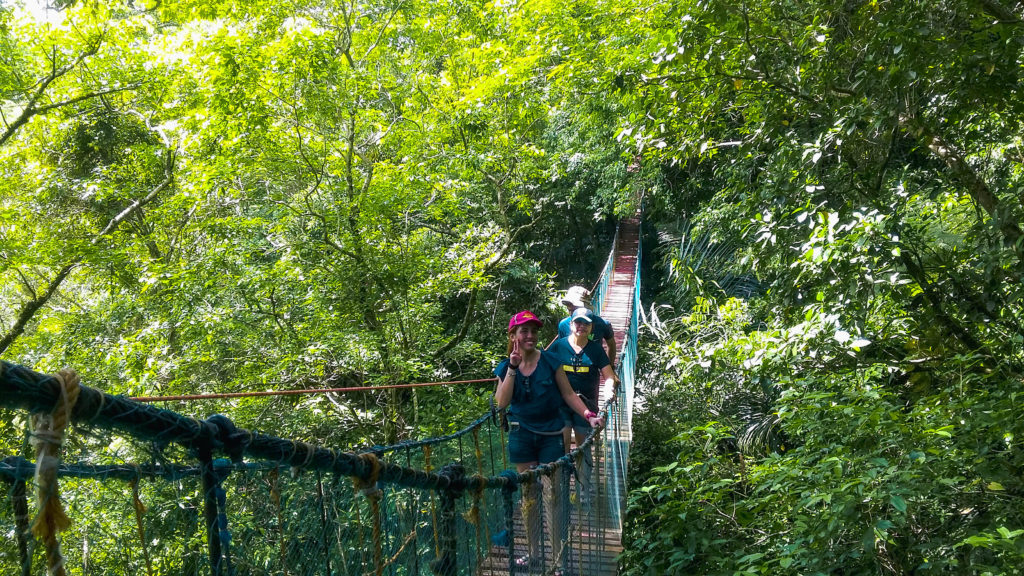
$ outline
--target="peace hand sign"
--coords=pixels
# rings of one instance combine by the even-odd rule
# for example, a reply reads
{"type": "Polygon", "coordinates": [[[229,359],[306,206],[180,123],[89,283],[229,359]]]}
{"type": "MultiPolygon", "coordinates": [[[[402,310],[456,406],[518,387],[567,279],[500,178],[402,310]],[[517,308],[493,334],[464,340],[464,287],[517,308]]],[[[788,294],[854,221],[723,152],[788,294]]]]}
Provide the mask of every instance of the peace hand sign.
{"type": "Polygon", "coordinates": [[[513,340],[513,345],[512,350],[509,355],[509,366],[514,369],[518,368],[518,367],[522,361],[522,354],[519,348],[518,340],[513,340]]]}

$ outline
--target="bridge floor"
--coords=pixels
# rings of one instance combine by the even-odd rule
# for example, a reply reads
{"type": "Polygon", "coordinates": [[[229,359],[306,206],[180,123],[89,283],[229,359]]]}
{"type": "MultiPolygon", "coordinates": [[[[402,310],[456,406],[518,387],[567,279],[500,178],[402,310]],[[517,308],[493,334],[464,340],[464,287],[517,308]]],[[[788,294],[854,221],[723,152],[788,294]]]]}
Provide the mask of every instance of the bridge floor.
{"type": "MultiPolygon", "coordinates": [[[[634,298],[635,279],[639,245],[639,223],[637,219],[621,220],[612,269],[612,274],[602,307],[600,315],[611,324],[614,330],[617,349],[620,353],[624,349],[634,298]]],[[[612,396],[612,390],[601,389],[601,406],[612,396]]]]}
{"type": "MultiPolygon", "coordinates": [[[[575,503],[571,504],[569,536],[569,574],[602,576],[617,574],[617,556],[622,551],[620,530],[608,528],[606,519],[610,516],[608,509],[608,499],[602,494],[598,494],[593,505],[584,507],[575,503]]],[[[477,573],[481,576],[502,576],[510,574],[509,567],[508,549],[504,546],[493,546],[490,554],[477,573]]],[[[544,568],[531,572],[524,568],[516,568],[513,574],[552,574],[556,564],[551,555],[549,534],[545,526],[542,538],[544,568]]],[[[525,536],[516,537],[513,553],[517,558],[528,554],[525,536]]],[[[518,506],[514,516],[516,535],[525,535],[525,529],[520,510],[518,506]]]]}

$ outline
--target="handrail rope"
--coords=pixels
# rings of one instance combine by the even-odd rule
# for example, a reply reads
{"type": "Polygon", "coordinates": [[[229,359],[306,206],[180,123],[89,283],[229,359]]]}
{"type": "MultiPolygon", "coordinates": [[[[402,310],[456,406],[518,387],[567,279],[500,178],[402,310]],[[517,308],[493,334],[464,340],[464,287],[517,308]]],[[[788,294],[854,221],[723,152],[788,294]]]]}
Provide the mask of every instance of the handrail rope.
{"type": "MultiPolygon", "coordinates": [[[[108,395],[86,386],[80,386],[80,400],[70,412],[77,421],[79,412],[89,414],[92,421],[105,420],[110,428],[122,429],[138,437],[180,443],[187,447],[199,442],[209,442],[212,447],[221,450],[231,447],[253,459],[272,461],[284,466],[329,471],[343,475],[366,478],[371,472],[359,454],[338,451],[242,429],[233,429],[230,434],[209,420],[200,421],[168,411],[133,402],[124,397],[108,395]],[[104,408],[96,413],[95,406],[105,396],[104,408]],[[244,436],[246,442],[236,446],[244,436]]],[[[0,374],[0,397],[7,406],[31,407],[53,405],[53,396],[60,394],[51,378],[45,378],[21,366],[9,365],[0,374]]],[[[430,471],[407,468],[381,461],[379,473],[381,480],[408,487],[443,488],[451,487],[453,480],[430,471]]],[[[541,474],[548,474],[558,466],[571,464],[564,458],[517,475],[516,483],[541,474]]],[[[505,487],[510,481],[509,477],[500,475],[484,478],[487,488],[505,487]]],[[[489,413],[477,420],[487,420],[489,413]]],[[[426,449],[431,444],[419,442],[426,449]]]]}
{"type": "Polygon", "coordinates": [[[382,454],[401,449],[405,449],[438,444],[447,441],[456,439],[479,428],[483,424],[491,417],[490,411],[478,418],[462,429],[449,435],[436,437],[420,440],[409,440],[386,446],[376,446],[359,449],[358,452],[372,452],[378,454],[382,454]]]}
{"type": "Polygon", "coordinates": [[[281,396],[330,393],[361,392],[394,389],[404,389],[422,387],[443,386],[463,384],[475,384],[493,382],[495,378],[491,378],[451,381],[371,386],[317,389],[282,390],[218,393],[168,396],[145,396],[129,397],[129,399],[138,402],[147,403],[169,401],[185,401],[272,396],[281,396]]]}
{"type": "MultiPolygon", "coordinates": [[[[36,469],[37,499],[39,512],[32,524],[32,533],[44,543],[49,574],[61,576],[65,574],[64,560],[57,535],[70,527],[71,521],[65,512],[59,496],[57,476],[61,449],[64,439],[64,431],[71,418],[71,414],[81,394],[81,388],[77,372],[65,369],[50,377],[57,385],[59,396],[53,410],[48,413],[34,413],[31,418],[34,430],[31,434],[31,443],[36,451],[36,469]]],[[[0,375],[5,375],[9,371],[5,370],[0,375]]]]}
{"type": "MultiPolygon", "coordinates": [[[[201,472],[201,468],[197,466],[167,465],[157,465],[141,466],[125,464],[101,465],[87,465],[79,464],[71,465],[61,464],[58,468],[58,476],[63,477],[87,479],[98,478],[113,478],[130,482],[135,479],[150,478],[160,478],[171,481],[176,481],[188,477],[198,476],[201,472]]],[[[12,480],[24,480],[34,475],[35,463],[24,458],[11,456],[0,461],[0,476],[12,480]]],[[[213,461],[214,470],[220,473],[236,470],[254,471],[275,470],[289,467],[272,461],[235,464],[226,459],[217,459],[213,461]]]]}
{"type": "MultiPolygon", "coordinates": [[[[344,475],[363,477],[370,474],[359,454],[341,452],[237,428],[235,436],[245,435],[249,441],[241,447],[243,452],[253,458],[278,462],[277,466],[288,466],[331,471],[344,475]]],[[[429,463],[430,444],[423,444],[424,449],[427,454],[427,465],[424,471],[381,462],[378,472],[382,479],[399,485],[411,487],[443,488],[451,485],[452,479],[432,473],[429,463]]],[[[560,459],[514,476],[500,475],[480,479],[486,488],[500,488],[512,483],[518,484],[541,475],[548,475],[561,467],[571,465],[575,450],[560,459]]],[[[217,426],[207,421],[196,421],[188,417],[189,423],[195,423],[197,430],[188,430],[189,435],[174,437],[166,434],[161,439],[180,442],[189,445],[197,438],[209,436],[218,448],[224,448],[223,441],[217,443],[217,432],[208,430],[217,426]]],[[[109,414],[130,401],[125,398],[107,395],[108,401],[103,413],[112,420],[116,420],[120,414],[109,414]]],[[[24,392],[16,388],[4,387],[8,379],[2,378],[15,371],[5,370],[0,376],[0,391],[11,390],[19,404],[24,404],[24,400],[18,392],[24,392]]],[[[104,393],[82,385],[82,395],[87,398],[104,393]]],[[[590,445],[600,428],[596,428],[576,450],[580,450],[590,445]]],[[[138,432],[138,427],[122,425],[116,427],[138,432]]],[[[609,405],[616,399],[611,399],[601,411],[607,417],[609,405]]],[[[32,372],[22,367],[14,367],[22,372],[32,372]]],[[[163,410],[155,410],[158,414],[169,413],[163,410]]],[[[157,423],[163,427],[167,427],[167,422],[157,423]]],[[[491,417],[489,413],[479,420],[491,417]]],[[[0,474],[6,470],[0,465],[0,474]]]]}
{"type": "Polygon", "coordinates": [[[609,255],[601,272],[599,275],[597,280],[589,292],[592,294],[602,282],[605,275],[610,268],[616,254],[617,243],[620,227],[618,223],[616,223],[616,228],[612,242],[612,249],[610,250],[609,255]]]}

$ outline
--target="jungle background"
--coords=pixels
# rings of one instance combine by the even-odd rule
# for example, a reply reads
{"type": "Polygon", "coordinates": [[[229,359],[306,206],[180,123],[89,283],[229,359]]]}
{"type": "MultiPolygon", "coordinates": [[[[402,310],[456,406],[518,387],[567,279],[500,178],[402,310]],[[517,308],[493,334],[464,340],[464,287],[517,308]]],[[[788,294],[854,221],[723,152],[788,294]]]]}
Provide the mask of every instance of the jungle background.
{"type": "MultiPolygon", "coordinates": [[[[72,366],[87,384],[114,394],[161,395],[295,389],[484,378],[503,353],[506,318],[529,307],[553,325],[561,316],[557,294],[571,284],[590,284],[607,255],[617,219],[641,213],[645,229],[644,323],[624,574],[1018,574],[1024,564],[1024,501],[1021,402],[1024,241],[1021,237],[1024,6],[1012,0],[623,1],[297,0],[27,3],[1,0],[0,16],[0,357],[45,373],[72,366]]],[[[358,401],[333,395],[166,404],[187,415],[227,414],[239,425],[334,447],[359,446],[450,432],[486,409],[489,385],[368,394],[358,401]]],[[[0,423],[5,454],[25,452],[25,421],[7,411],[0,423]]]]}

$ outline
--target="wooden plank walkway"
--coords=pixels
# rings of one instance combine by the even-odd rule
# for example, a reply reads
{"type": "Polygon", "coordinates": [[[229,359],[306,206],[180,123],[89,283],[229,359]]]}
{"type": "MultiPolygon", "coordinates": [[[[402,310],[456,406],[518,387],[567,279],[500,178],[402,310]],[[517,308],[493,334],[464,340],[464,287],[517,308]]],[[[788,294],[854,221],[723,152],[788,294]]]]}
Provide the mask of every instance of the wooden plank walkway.
{"type": "MultiPolygon", "coordinates": [[[[611,324],[615,332],[616,345],[619,352],[623,350],[628,329],[634,298],[635,278],[639,247],[639,221],[634,219],[620,221],[618,237],[609,284],[602,307],[600,315],[611,324]]],[[[601,406],[610,398],[612,391],[601,389],[601,406]]]]}
{"type": "MultiPolygon", "coordinates": [[[[609,496],[606,492],[606,477],[613,472],[613,463],[605,455],[605,446],[600,441],[595,449],[594,481],[595,497],[591,506],[581,506],[573,502],[570,509],[569,542],[571,552],[569,574],[581,576],[601,576],[617,574],[616,558],[621,551],[621,527],[609,509],[609,496]]],[[[639,223],[637,219],[621,220],[609,284],[601,309],[601,316],[610,323],[615,331],[617,350],[621,352],[624,347],[634,299],[635,278],[639,244],[639,223]]],[[[477,571],[480,576],[509,575],[508,547],[495,545],[477,571]]],[[[553,574],[557,568],[552,557],[546,525],[541,541],[544,547],[544,566],[534,570],[519,569],[511,572],[515,574],[553,574]]],[[[514,555],[518,557],[528,552],[520,507],[516,506],[514,517],[515,527],[514,555]]],[[[600,405],[604,406],[613,393],[602,384],[600,405]]],[[[624,437],[621,433],[617,441],[631,441],[628,428],[624,437]]],[[[570,481],[570,492],[576,494],[576,481],[574,477],[570,481]]]]}

